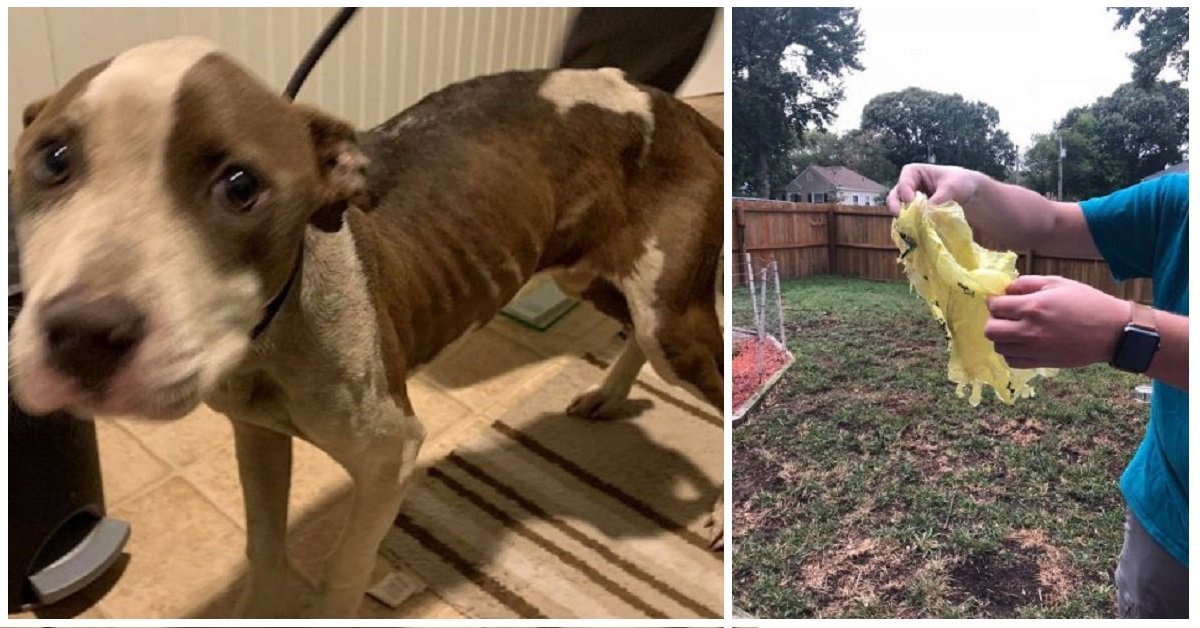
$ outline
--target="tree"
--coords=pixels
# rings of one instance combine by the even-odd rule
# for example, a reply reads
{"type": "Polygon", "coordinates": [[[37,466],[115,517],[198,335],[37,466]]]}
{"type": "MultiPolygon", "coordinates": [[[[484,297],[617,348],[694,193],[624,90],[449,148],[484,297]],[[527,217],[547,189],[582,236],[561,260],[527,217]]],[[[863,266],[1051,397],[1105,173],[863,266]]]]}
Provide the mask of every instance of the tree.
{"type": "Polygon", "coordinates": [[[1135,64],[1133,80],[1142,87],[1148,87],[1159,77],[1163,69],[1168,66],[1176,69],[1184,81],[1188,80],[1189,54],[1185,48],[1189,38],[1189,9],[1185,7],[1152,8],[1146,7],[1109,8],[1119,15],[1113,30],[1126,29],[1136,19],[1141,27],[1138,35],[1142,47],[1128,56],[1135,64]]]}
{"type": "Polygon", "coordinates": [[[1158,81],[1145,90],[1133,83],[1122,84],[1111,96],[1099,99],[1093,107],[1101,131],[1105,149],[1118,157],[1121,165],[1121,184],[1130,184],[1181,160],[1186,156],[1189,125],[1189,93],[1176,82],[1158,81]]]}
{"type": "MultiPolygon", "coordinates": [[[[1064,199],[1076,200],[1101,195],[1116,188],[1111,184],[1117,177],[1117,159],[1105,152],[1095,114],[1088,108],[1079,108],[1070,113],[1059,126],[1062,142],[1068,156],[1063,172],[1064,199]]],[[[1034,135],[1034,142],[1025,155],[1025,173],[1024,186],[1044,194],[1057,193],[1059,146],[1056,133],[1034,135]]]]}
{"type": "Polygon", "coordinates": [[[740,193],[768,197],[772,179],[778,181],[785,170],[783,156],[802,131],[808,128],[822,128],[834,118],[836,106],[844,99],[841,75],[849,69],[862,70],[858,57],[863,47],[857,9],[829,7],[805,7],[801,8],[734,8],[733,13],[732,66],[734,188],[740,193]]]}
{"type": "Polygon", "coordinates": [[[875,134],[882,145],[888,160],[898,167],[911,162],[926,162],[933,155],[939,163],[951,164],[984,172],[996,178],[1004,179],[1015,162],[1016,150],[1008,135],[998,127],[999,117],[996,109],[982,102],[968,102],[959,94],[947,94],[911,87],[901,91],[880,94],[870,100],[864,108],[861,126],[863,131],[875,134]]]}
{"type": "MultiPolygon", "coordinates": [[[[1132,82],[1121,85],[1111,95],[1099,98],[1094,104],[1070,110],[1056,126],[1062,135],[1067,154],[1063,175],[1064,198],[1080,199],[1101,195],[1132,184],[1186,157],[1189,125],[1188,92],[1174,82],[1154,81],[1147,90],[1132,82]]],[[[1036,190],[1046,193],[1057,186],[1057,142],[1051,134],[1035,136],[1035,144],[1026,153],[1026,184],[1036,190]]]]}

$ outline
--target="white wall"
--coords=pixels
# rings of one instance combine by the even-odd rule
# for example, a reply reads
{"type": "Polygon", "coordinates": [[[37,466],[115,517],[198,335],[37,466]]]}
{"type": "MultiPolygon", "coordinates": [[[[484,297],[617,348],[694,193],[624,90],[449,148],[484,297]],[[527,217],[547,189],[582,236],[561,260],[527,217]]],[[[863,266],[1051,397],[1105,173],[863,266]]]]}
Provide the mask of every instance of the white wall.
{"type": "MultiPolygon", "coordinates": [[[[364,8],[354,17],[315,68],[300,93],[299,100],[315,103],[361,127],[371,126],[390,117],[426,94],[457,80],[505,70],[547,67],[555,64],[573,8],[364,8]]],[[[9,152],[21,127],[20,116],[25,104],[55,91],[80,70],[143,42],[185,34],[209,37],[281,92],[294,68],[336,9],[328,8],[207,8],[97,9],[9,8],[9,152]]]]}
{"type": "Polygon", "coordinates": [[[724,9],[720,9],[700,57],[687,78],[677,91],[680,96],[695,96],[723,92],[724,86],[724,9]]]}
{"type": "MultiPolygon", "coordinates": [[[[362,128],[375,125],[441,87],[464,78],[506,70],[548,67],[556,63],[574,8],[361,8],[316,67],[300,93],[299,100],[314,103],[362,128]]],[[[185,34],[198,35],[213,39],[270,85],[281,91],[300,59],[336,10],[331,8],[126,8],[122,9],[9,8],[9,153],[21,128],[20,115],[26,104],[54,92],[79,71],[142,42],[185,34]]],[[[719,19],[700,61],[679,92],[686,95],[720,92],[723,85],[723,30],[719,19]]]]}

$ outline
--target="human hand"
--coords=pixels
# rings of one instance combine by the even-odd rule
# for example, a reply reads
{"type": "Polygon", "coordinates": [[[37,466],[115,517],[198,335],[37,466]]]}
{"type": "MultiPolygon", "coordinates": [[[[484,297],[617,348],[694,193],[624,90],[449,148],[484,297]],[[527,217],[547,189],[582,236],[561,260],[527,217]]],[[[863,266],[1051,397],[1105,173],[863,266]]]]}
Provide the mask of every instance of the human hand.
{"type": "Polygon", "coordinates": [[[974,197],[985,175],[977,172],[954,166],[942,166],[927,164],[908,164],[902,168],[896,184],[887,196],[887,204],[890,212],[894,215],[898,215],[902,204],[910,202],[917,192],[923,192],[928,196],[931,206],[953,201],[964,206],[974,197]]]}
{"type": "Polygon", "coordinates": [[[1017,278],[1007,288],[1006,295],[991,297],[987,303],[991,316],[985,327],[985,336],[994,342],[995,350],[1014,368],[1060,367],[1069,368],[1109,361],[1125,324],[1129,321],[1130,307],[1128,303],[1081,283],[1060,277],[1027,275],[1017,278]]]}

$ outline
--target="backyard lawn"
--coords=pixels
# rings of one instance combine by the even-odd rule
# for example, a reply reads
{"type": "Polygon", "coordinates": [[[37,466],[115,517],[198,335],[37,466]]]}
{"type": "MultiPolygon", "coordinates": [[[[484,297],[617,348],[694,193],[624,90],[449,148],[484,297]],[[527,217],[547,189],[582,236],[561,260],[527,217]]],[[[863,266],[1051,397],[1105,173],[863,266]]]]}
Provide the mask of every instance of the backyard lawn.
{"type": "MultiPolygon", "coordinates": [[[[782,288],[789,346],[797,361],[762,402],[734,430],[734,603],[747,613],[762,618],[951,616],[958,617],[1112,617],[1115,612],[1112,574],[1122,539],[1123,503],[1116,482],[1144,430],[1148,406],[1132,399],[1133,386],[1146,380],[1101,366],[1062,372],[1052,380],[1035,380],[1038,397],[1004,407],[989,390],[978,409],[957,397],[947,377],[945,340],[922,302],[903,284],[827,277],[785,282],[782,288]]],[[[735,322],[745,325],[748,294],[735,293],[735,322]]]]}

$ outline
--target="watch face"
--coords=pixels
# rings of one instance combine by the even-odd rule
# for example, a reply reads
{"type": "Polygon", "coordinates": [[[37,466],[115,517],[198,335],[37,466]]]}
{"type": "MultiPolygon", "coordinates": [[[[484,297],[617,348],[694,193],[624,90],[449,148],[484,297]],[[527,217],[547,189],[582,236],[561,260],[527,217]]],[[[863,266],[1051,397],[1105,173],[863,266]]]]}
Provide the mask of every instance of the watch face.
{"type": "Polygon", "coordinates": [[[1159,346],[1160,338],[1156,332],[1133,326],[1126,326],[1113,357],[1112,365],[1123,370],[1140,373],[1145,372],[1149,367],[1151,361],[1159,346]]]}

